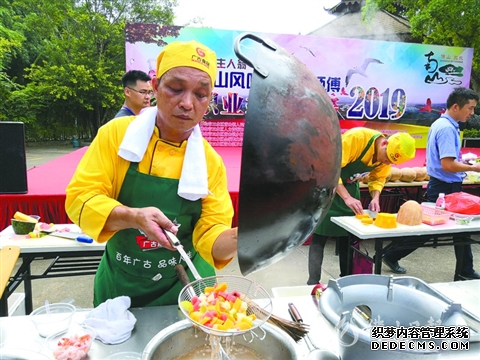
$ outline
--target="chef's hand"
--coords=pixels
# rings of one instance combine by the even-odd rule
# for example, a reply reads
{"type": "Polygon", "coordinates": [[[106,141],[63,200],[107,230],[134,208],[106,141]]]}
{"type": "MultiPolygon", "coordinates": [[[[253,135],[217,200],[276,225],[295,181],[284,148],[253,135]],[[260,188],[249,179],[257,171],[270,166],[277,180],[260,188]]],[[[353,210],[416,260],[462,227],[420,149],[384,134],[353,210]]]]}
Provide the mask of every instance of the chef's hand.
{"type": "Polygon", "coordinates": [[[130,228],[141,230],[149,240],[156,241],[163,247],[171,250],[175,250],[167,238],[162,228],[170,231],[175,234],[178,232],[178,228],[169,220],[161,210],[155,207],[135,208],[120,205],[114,208],[110,214],[104,226],[104,230],[109,231],[117,231],[130,228]]]}
{"type": "Polygon", "coordinates": [[[363,214],[363,206],[360,200],[358,200],[355,198],[350,196],[350,197],[344,199],[345,203],[355,214],[359,214],[359,215],[363,214]]]}
{"type": "Polygon", "coordinates": [[[147,207],[145,208],[138,208],[135,218],[136,228],[142,231],[149,240],[156,241],[163,247],[172,250],[176,250],[171,244],[162,229],[168,230],[174,234],[178,233],[178,228],[169,220],[161,210],[155,207],[147,207]]]}
{"type": "Polygon", "coordinates": [[[373,212],[380,212],[380,207],[379,200],[373,200],[373,198],[369,205],[369,210],[373,212]]]}

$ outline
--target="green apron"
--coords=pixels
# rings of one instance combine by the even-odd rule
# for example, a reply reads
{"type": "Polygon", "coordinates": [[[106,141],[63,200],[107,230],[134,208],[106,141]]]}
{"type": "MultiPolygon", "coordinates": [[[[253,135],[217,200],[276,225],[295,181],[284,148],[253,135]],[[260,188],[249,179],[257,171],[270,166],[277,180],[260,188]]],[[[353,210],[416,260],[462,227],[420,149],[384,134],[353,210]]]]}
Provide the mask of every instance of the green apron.
{"type": "MultiPolygon", "coordinates": [[[[107,243],[105,252],[101,260],[94,282],[94,307],[109,299],[124,295],[131,297],[131,307],[139,307],[177,304],[179,294],[183,286],[179,281],[174,270],[175,265],[181,263],[186,267],[185,263],[178,252],[156,247],[149,249],[141,249],[156,242],[151,242],[136,229],[126,229],[117,232],[107,243]]],[[[189,201],[177,196],[178,180],[163,178],[137,172],[138,163],[131,163],[128,170],[118,198],[121,203],[131,207],[143,207],[154,206],[158,208],[171,220],[180,225],[177,236],[202,278],[215,275],[214,268],[209,264],[195,251],[192,241],[193,229],[201,214],[201,200],[189,201]]],[[[189,269],[190,279],[194,279],[189,269]]]]}
{"type": "MultiPolygon", "coordinates": [[[[314,232],[314,233],[319,235],[336,237],[349,236],[348,232],[331,221],[329,218],[339,216],[347,216],[354,215],[354,212],[347,206],[342,198],[337,194],[335,194],[332,204],[325,217],[314,232]]],[[[360,199],[360,189],[358,180],[351,181],[357,174],[361,174],[365,172],[369,172],[379,165],[371,167],[366,165],[361,161],[366,153],[377,137],[382,134],[377,134],[372,137],[358,159],[342,168],[340,176],[345,187],[350,195],[356,199],[360,199]]]]}

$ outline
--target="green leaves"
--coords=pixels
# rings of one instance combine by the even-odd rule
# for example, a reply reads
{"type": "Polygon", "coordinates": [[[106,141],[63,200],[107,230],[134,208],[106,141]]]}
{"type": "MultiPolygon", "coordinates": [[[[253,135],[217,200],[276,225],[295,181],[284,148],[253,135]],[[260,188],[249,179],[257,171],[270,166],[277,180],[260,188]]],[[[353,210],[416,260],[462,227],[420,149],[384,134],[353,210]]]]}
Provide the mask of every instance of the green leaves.
{"type": "Polygon", "coordinates": [[[423,43],[451,46],[466,47],[470,47],[475,49],[474,53],[472,77],[475,81],[473,88],[480,91],[479,75],[480,67],[480,46],[480,37],[477,32],[480,27],[480,16],[478,16],[479,11],[480,1],[476,0],[464,0],[460,1],[442,0],[406,0],[402,1],[390,0],[366,0],[366,6],[363,10],[364,15],[370,14],[378,8],[384,9],[393,13],[406,16],[410,21],[412,36],[423,39],[423,43]]]}
{"type": "Polygon", "coordinates": [[[93,138],[100,126],[112,118],[124,102],[120,79],[125,70],[125,23],[138,21],[162,24],[172,24],[175,1],[163,0],[30,0],[0,0],[0,100],[0,120],[18,120],[26,123],[27,137],[62,138],[80,134],[93,138]]]}

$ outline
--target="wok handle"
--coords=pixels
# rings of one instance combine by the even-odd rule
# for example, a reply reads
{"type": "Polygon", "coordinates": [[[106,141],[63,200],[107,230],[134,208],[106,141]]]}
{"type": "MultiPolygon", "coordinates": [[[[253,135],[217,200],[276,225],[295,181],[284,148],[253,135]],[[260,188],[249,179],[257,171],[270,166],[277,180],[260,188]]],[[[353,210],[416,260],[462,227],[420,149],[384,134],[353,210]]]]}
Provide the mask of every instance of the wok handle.
{"type": "Polygon", "coordinates": [[[181,264],[179,264],[175,266],[174,269],[179,279],[183,286],[186,286],[191,282],[185,269],[183,265],[181,264]]]}
{"type": "Polygon", "coordinates": [[[277,51],[277,46],[269,40],[262,38],[252,33],[242,33],[235,38],[234,45],[234,50],[237,56],[245,63],[254,69],[258,73],[265,78],[268,77],[269,73],[267,70],[255,64],[243,54],[240,48],[240,42],[245,39],[248,38],[258,42],[274,51],[277,51]]]}

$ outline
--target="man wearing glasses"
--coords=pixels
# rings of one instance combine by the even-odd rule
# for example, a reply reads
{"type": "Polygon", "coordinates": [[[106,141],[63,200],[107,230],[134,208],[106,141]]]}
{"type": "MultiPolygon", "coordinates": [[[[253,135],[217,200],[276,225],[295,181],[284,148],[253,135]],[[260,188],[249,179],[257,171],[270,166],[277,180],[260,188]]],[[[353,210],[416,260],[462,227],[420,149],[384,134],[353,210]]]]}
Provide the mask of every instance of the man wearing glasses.
{"type": "Polygon", "coordinates": [[[122,107],[115,116],[115,118],[126,116],[137,116],[143,108],[150,106],[150,100],[153,93],[151,89],[150,76],[144,72],[139,70],[132,70],[125,73],[122,77],[122,81],[125,97],[125,101],[122,107]]]}

